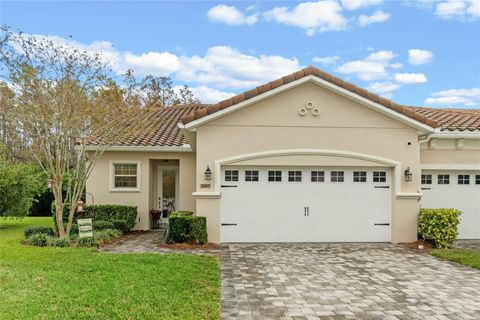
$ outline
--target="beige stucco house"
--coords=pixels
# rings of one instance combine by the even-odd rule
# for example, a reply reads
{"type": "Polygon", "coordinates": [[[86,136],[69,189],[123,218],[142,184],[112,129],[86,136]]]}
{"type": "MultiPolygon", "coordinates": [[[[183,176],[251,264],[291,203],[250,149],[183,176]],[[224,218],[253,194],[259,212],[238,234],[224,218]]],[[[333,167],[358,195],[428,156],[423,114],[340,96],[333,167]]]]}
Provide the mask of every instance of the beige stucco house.
{"type": "MultiPolygon", "coordinates": [[[[134,205],[139,208],[136,229],[147,230],[153,227],[150,213],[152,209],[170,209],[193,210],[197,216],[207,216],[209,242],[409,242],[417,239],[417,216],[420,207],[455,207],[463,211],[459,238],[480,238],[480,110],[437,109],[401,106],[312,67],[307,68],[216,104],[147,110],[118,121],[114,125],[136,127],[131,136],[109,147],[97,163],[87,183],[87,191],[93,194],[97,203],[134,205]]],[[[95,149],[100,142],[92,138],[88,148],[95,149]]]]}

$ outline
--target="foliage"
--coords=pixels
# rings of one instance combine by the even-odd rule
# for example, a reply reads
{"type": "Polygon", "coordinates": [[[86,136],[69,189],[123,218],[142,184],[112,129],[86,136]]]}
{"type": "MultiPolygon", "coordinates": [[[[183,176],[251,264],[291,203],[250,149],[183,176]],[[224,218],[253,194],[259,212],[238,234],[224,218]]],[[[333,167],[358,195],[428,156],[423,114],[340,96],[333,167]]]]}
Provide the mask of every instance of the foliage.
{"type": "Polygon", "coordinates": [[[57,247],[68,247],[70,244],[70,239],[67,237],[61,237],[57,238],[52,238],[50,243],[51,243],[52,246],[57,247]]]}
{"type": "Polygon", "coordinates": [[[461,211],[456,209],[427,209],[424,208],[420,209],[418,225],[418,231],[421,237],[425,240],[431,241],[436,248],[447,248],[456,243],[458,232],[457,227],[460,221],[461,211]]]}
{"type": "Polygon", "coordinates": [[[114,229],[114,227],[113,223],[108,221],[97,220],[93,222],[93,226],[94,230],[101,230],[110,229],[114,229]]]}
{"type": "Polygon", "coordinates": [[[31,236],[35,234],[44,234],[48,236],[52,236],[54,235],[54,231],[52,227],[43,225],[32,225],[34,226],[29,226],[24,229],[24,234],[25,238],[29,238],[31,236]]]}
{"type": "Polygon", "coordinates": [[[36,196],[41,192],[42,186],[44,183],[42,176],[34,165],[15,163],[6,160],[2,154],[2,147],[0,144],[0,217],[22,217],[27,216],[36,196]]]}
{"type": "Polygon", "coordinates": [[[480,250],[462,249],[438,249],[433,251],[430,253],[434,256],[445,259],[465,265],[473,268],[480,269],[480,250]]]}
{"type": "Polygon", "coordinates": [[[134,227],[137,217],[137,207],[133,206],[117,205],[90,205],[85,207],[85,212],[77,215],[80,218],[92,218],[96,221],[100,220],[113,222],[115,220],[126,220],[129,230],[134,227]]]}
{"type": "Polygon", "coordinates": [[[99,244],[103,244],[103,243],[107,242],[112,239],[117,238],[121,235],[120,231],[119,231],[115,229],[105,229],[95,233],[95,238],[99,244]]]}
{"type": "Polygon", "coordinates": [[[167,241],[170,243],[181,242],[194,242],[203,244],[207,243],[208,239],[206,221],[206,217],[201,217],[185,215],[180,214],[172,213],[169,218],[168,233],[168,237],[167,241]]]}
{"type": "Polygon", "coordinates": [[[126,221],[127,220],[113,220],[112,222],[114,226],[115,229],[123,233],[126,233],[130,231],[130,229],[126,221]]]}
{"type": "Polygon", "coordinates": [[[50,240],[50,238],[47,234],[43,233],[35,233],[26,239],[26,243],[28,244],[42,247],[47,246],[50,240]]]}
{"type": "Polygon", "coordinates": [[[92,247],[97,245],[98,244],[96,239],[93,237],[86,237],[82,238],[78,238],[77,241],[77,245],[81,247],[92,247]]]}
{"type": "Polygon", "coordinates": [[[177,211],[173,211],[172,210],[171,215],[178,216],[193,216],[193,211],[185,210],[181,210],[177,211]]]}
{"type": "Polygon", "coordinates": [[[0,220],[0,272],[1,276],[0,305],[1,320],[14,319],[30,320],[43,319],[61,320],[66,319],[125,319],[127,314],[129,319],[210,320],[220,319],[220,278],[219,261],[217,257],[198,255],[170,254],[166,255],[150,254],[104,254],[90,248],[70,247],[62,249],[51,247],[41,248],[22,244],[24,227],[33,224],[54,226],[50,217],[27,217],[21,220],[0,220]]]}

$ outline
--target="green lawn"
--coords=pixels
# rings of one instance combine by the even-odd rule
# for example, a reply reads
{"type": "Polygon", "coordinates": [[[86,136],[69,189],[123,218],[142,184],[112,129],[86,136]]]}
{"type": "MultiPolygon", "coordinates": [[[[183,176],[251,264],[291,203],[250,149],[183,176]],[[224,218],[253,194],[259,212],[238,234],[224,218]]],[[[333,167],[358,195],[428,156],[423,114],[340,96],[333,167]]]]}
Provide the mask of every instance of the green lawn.
{"type": "Polygon", "coordinates": [[[473,268],[480,269],[480,251],[476,250],[462,249],[438,249],[432,251],[431,254],[437,257],[456,262],[473,268]]]}
{"type": "Polygon", "coordinates": [[[71,248],[35,247],[21,244],[24,226],[35,224],[52,224],[52,218],[34,217],[20,221],[0,220],[0,319],[7,319],[220,319],[220,275],[218,258],[178,254],[167,255],[149,254],[113,254],[99,253],[90,248],[71,248]]]}

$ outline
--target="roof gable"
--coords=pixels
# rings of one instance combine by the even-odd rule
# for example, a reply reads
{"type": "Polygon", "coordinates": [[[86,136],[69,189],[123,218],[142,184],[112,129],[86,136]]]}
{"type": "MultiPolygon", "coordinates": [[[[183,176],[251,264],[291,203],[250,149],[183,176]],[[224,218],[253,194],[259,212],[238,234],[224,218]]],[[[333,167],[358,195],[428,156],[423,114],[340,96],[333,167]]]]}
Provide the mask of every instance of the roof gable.
{"type": "Polygon", "coordinates": [[[218,117],[242,107],[266,98],[269,96],[303,83],[307,81],[315,81],[319,84],[337,92],[355,99],[359,102],[417,128],[423,131],[432,131],[433,127],[437,127],[437,122],[421,114],[416,112],[409,107],[400,105],[390,100],[386,99],[322,71],[314,67],[310,66],[299,71],[255,88],[233,97],[207,107],[192,113],[182,118],[182,122],[186,128],[192,128],[218,117]]]}

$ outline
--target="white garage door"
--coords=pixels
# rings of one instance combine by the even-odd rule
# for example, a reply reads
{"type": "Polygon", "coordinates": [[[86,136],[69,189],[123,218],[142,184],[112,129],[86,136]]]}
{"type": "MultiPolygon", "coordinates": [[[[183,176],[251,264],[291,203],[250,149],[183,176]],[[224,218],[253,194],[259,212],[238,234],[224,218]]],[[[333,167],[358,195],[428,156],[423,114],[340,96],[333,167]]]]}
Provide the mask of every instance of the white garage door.
{"type": "Polygon", "coordinates": [[[422,183],[421,187],[423,195],[421,202],[421,206],[425,208],[455,208],[462,211],[461,220],[458,228],[459,232],[459,239],[480,239],[480,171],[463,172],[457,171],[423,171],[422,173],[422,183]]]}
{"type": "Polygon", "coordinates": [[[253,168],[226,167],[222,169],[221,228],[221,242],[390,242],[391,185],[390,168],[358,168],[353,169],[339,168],[275,168],[271,167],[253,168]]]}

